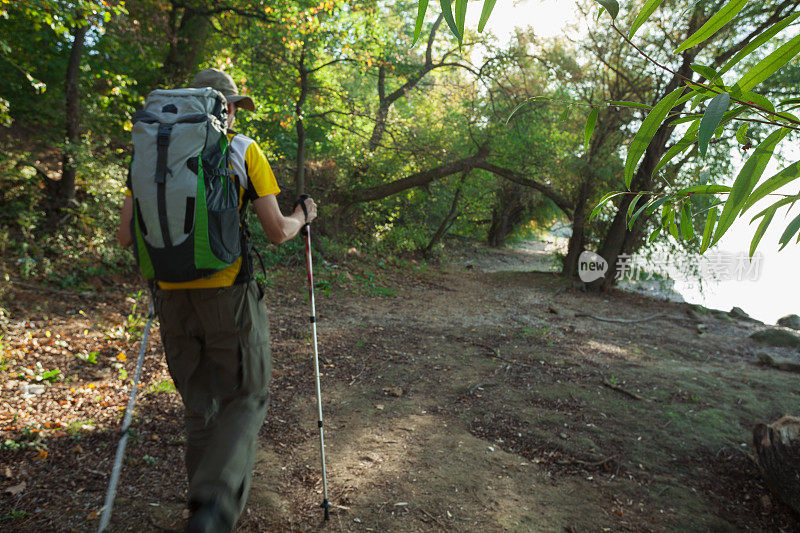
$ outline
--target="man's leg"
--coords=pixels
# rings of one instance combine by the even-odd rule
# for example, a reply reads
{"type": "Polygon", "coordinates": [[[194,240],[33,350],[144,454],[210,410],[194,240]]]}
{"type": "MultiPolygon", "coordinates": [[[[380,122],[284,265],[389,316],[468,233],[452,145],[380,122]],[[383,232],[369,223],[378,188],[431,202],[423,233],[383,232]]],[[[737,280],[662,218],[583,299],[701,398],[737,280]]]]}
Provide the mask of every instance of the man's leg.
{"type": "Polygon", "coordinates": [[[190,484],[205,449],[213,434],[215,413],[215,405],[209,389],[210,385],[202,369],[203,346],[201,341],[203,336],[202,325],[186,290],[167,291],[156,289],[156,299],[159,318],[161,335],[170,374],[184,403],[187,444],[185,459],[188,480],[190,484]]]}
{"type": "Polygon", "coordinates": [[[210,438],[198,463],[190,484],[190,500],[196,505],[217,505],[227,527],[232,528],[246,503],[256,452],[256,438],[265,416],[269,400],[268,386],[271,375],[271,360],[268,325],[264,295],[254,281],[215,292],[193,292],[192,299],[205,333],[201,367],[199,373],[205,375],[212,389],[216,416],[210,421],[213,426],[210,438]]]}
{"type": "Polygon", "coordinates": [[[196,473],[201,460],[212,437],[216,428],[216,417],[207,421],[203,414],[194,412],[187,409],[185,411],[185,422],[187,438],[185,458],[185,464],[190,485],[196,473]]]}

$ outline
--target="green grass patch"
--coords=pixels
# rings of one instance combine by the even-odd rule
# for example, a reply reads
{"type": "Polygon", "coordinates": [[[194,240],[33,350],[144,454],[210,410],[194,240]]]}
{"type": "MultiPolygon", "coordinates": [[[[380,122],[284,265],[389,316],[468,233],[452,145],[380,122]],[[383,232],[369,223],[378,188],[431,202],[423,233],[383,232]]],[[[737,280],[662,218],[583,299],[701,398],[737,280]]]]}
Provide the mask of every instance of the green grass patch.
{"type": "Polygon", "coordinates": [[[176,387],[171,379],[164,379],[164,380],[151,384],[146,391],[146,393],[151,394],[176,393],[177,391],[176,387]]]}

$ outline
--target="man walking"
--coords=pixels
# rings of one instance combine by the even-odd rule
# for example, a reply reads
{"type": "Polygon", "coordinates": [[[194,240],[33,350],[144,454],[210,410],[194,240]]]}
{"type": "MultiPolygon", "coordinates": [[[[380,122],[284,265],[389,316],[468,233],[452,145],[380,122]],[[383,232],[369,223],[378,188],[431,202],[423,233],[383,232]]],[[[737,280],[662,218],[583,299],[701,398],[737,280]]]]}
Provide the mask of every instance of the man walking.
{"type": "MultiPolygon", "coordinates": [[[[246,503],[257,446],[257,435],[265,417],[269,398],[268,386],[271,375],[271,359],[269,329],[264,291],[252,278],[252,262],[247,251],[243,250],[242,256],[229,266],[206,277],[186,282],[158,282],[153,293],[169,371],[184,404],[187,441],[185,464],[189,481],[189,507],[191,514],[186,530],[193,532],[227,532],[232,530],[246,503]]],[[[233,79],[223,71],[207,68],[196,75],[191,87],[210,87],[221,92],[227,101],[230,166],[239,185],[239,209],[243,217],[247,202],[251,201],[263,230],[271,242],[279,244],[296,236],[304,224],[316,218],[317,209],[313,200],[305,199],[307,219],[299,205],[289,217],[282,214],[274,196],[281,192],[265,156],[252,139],[231,131],[238,109],[256,111],[252,99],[239,94],[233,79]]],[[[133,245],[131,226],[135,205],[129,190],[123,204],[117,237],[122,246],[133,245]]]]}

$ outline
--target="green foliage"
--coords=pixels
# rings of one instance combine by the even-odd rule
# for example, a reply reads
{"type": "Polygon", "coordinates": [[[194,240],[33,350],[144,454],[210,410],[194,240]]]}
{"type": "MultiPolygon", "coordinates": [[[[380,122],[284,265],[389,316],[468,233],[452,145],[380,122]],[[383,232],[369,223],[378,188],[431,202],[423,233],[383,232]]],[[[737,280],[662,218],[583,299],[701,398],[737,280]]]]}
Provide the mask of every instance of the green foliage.
{"type": "Polygon", "coordinates": [[[173,382],[171,379],[166,379],[161,381],[154,383],[148,387],[146,393],[151,394],[177,393],[177,390],[173,382]]]}
{"type": "Polygon", "coordinates": [[[134,339],[138,339],[142,336],[142,331],[146,324],[147,320],[146,315],[140,312],[140,304],[147,296],[143,290],[139,290],[137,293],[128,295],[133,301],[130,312],[127,315],[123,324],[124,329],[130,338],[134,339]]]}
{"type": "Polygon", "coordinates": [[[596,108],[592,108],[592,109],[587,119],[585,129],[585,134],[584,149],[587,150],[589,149],[590,139],[595,127],[598,115],[598,112],[596,108]]]}
{"type": "Polygon", "coordinates": [[[699,124],[698,131],[698,145],[700,153],[704,158],[707,152],[708,144],[711,139],[728,107],[730,100],[730,95],[727,93],[723,93],[716,96],[709,104],[699,124]]]}
{"type": "Polygon", "coordinates": [[[632,39],[636,32],[647,20],[664,0],[647,0],[631,25],[628,37],[632,39]]]}
{"type": "Polygon", "coordinates": [[[382,297],[391,298],[396,297],[396,291],[392,288],[385,285],[376,279],[376,274],[374,273],[368,272],[362,275],[355,275],[354,279],[357,291],[371,297],[382,297]]]}
{"type": "Polygon", "coordinates": [[[422,28],[424,21],[427,9],[428,4],[428,0],[419,0],[418,11],[415,25],[414,36],[414,41],[412,45],[416,43],[421,33],[422,28]]]}
{"type": "MultiPolygon", "coordinates": [[[[747,92],[761,83],[794,58],[800,53],[800,34],[778,48],[754,66],[739,79],[731,90],[734,95],[747,92]]],[[[796,126],[799,122],[796,119],[792,120],[788,117],[796,126]]]]}
{"type": "MultiPolygon", "coordinates": [[[[494,216],[510,206],[504,197],[513,187],[484,170],[470,169],[461,182],[452,174],[377,200],[347,204],[346,195],[372,189],[474,154],[485,146],[489,161],[545,185],[572,204],[587,179],[595,189],[583,192],[593,201],[624,178],[627,187],[650,141],[665,121],[675,126],[676,141],[659,161],[654,174],[668,185],[652,191],[631,191],[637,199],[626,212],[629,223],[643,220],[652,226],[659,207],[669,230],[697,245],[712,207],[697,198],[705,194],[717,201],[743,193],[768,195],[793,180],[793,166],[756,188],[758,167],[731,190],[690,188],[696,180],[707,186],[709,172],[727,168],[722,154],[733,134],[742,146],[767,137],[777,128],[797,129],[792,93],[779,102],[760,88],[786,74],[799,42],[782,37],[796,18],[793,14],[779,21],[719,67],[708,62],[721,38],[758,8],[749,2],[730,20],[740,2],[733,0],[706,19],[699,32],[684,41],[688,53],[700,53],[691,63],[704,82],[689,81],[655,106],[658,68],[644,60],[613,56],[607,68],[587,60],[571,46],[557,41],[544,46],[522,31],[510,45],[501,47],[487,35],[483,65],[472,65],[466,1],[443,1],[434,9],[446,19],[431,38],[430,58],[425,49],[434,26],[428,0],[385,3],[302,0],[266,5],[254,1],[239,3],[243,10],[258,8],[258,18],[220,9],[214,16],[198,15],[198,23],[208,22],[208,35],[195,50],[185,50],[183,41],[163,38],[180,32],[171,6],[158,1],[68,3],[41,0],[2,8],[0,20],[0,124],[12,123],[0,156],[0,245],[12,275],[47,282],[62,288],[83,289],[109,283],[111,274],[130,274],[131,257],[113,242],[128,151],[129,116],[149,90],[173,79],[168,72],[174,53],[187,58],[186,73],[208,66],[224,68],[257,103],[258,112],[237,114],[237,128],[259,141],[269,157],[286,198],[295,189],[301,120],[304,131],[306,189],[320,200],[324,247],[340,257],[352,245],[368,255],[407,254],[425,248],[452,212],[448,234],[483,239],[494,216]],[[74,146],[63,141],[64,75],[74,28],[82,23],[90,24],[80,79],[82,141],[74,146]],[[78,162],[78,195],[74,201],[59,206],[56,178],[64,155],[78,162]],[[612,94],[610,72],[632,73],[640,85],[612,94]],[[616,147],[633,139],[624,164],[616,147]],[[85,8],[85,18],[76,17],[75,8],[85,8]],[[697,152],[705,158],[700,163],[690,160],[697,152]]],[[[638,35],[650,52],[658,30],[645,22],[659,9],[666,15],[678,13],[676,5],[652,0],[630,4],[638,13],[620,12],[618,1],[598,2],[617,25],[631,21],[628,38],[638,35]]],[[[514,237],[552,222],[564,213],[531,188],[515,188],[521,214],[510,233],[514,237]]],[[[252,219],[253,240],[265,259],[269,279],[275,266],[298,265],[304,252],[300,240],[277,247],[267,242],[252,219]]],[[[753,205],[746,201],[711,224],[707,240],[716,242],[730,220],[753,205]]],[[[589,231],[591,239],[605,230],[613,213],[610,206],[593,210],[589,231]]],[[[137,337],[145,317],[134,309],[119,334],[137,337]]],[[[477,29],[482,32],[496,2],[485,0],[477,29]]],[[[616,50],[619,39],[610,30],[601,48],[616,50]]],[[[203,0],[196,7],[213,5],[203,0]]]]}
{"type": "Polygon", "coordinates": [[[787,134],[789,130],[781,129],[775,131],[757,147],[752,155],[748,158],[734,182],[719,219],[712,243],[717,242],[730,226],[741,211],[762,175],[777,145],[787,134]]]}
{"type": "Polygon", "coordinates": [[[497,0],[485,0],[484,3],[479,21],[478,29],[479,33],[483,31],[491,13],[493,10],[497,0]]]}
{"type": "Polygon", "coordinates": [[[21,378],[26,378],[37,382],[46,381],[52,382],[57,380],[61,374],[61,371],[57,368],[49,370],[45,369],[40,362],[37,361],[34,365],[33,369],[26,367],[19,367],[21,371],[17,376],[21,378]]]}
{"type": "Polygon", "coordinates": [[[619,13],[620,7],[616,0],[594,0],[599,4],[608,12],[612,19],[616,19],[619,13]]]}
{"type": "Polygon", "coordinates": [[[746,45],[721,67],[720,74],[724,74],[741,61],[749,56],[761,46],[769,41],[790,24],[800,17],[800,13],[795,13],[777,22],[746,45]]]}
{"type": "Polygon", "coordinates": [[[710,38],[726,24],[732,20],[744,7],[749,0],[731,0],[714,13],[702,27],[684,41],[673,53],[677,54],[689,48],[696,46],[710,38]]]}
{"type": "Polygon", "coordinates": [[[453,34],[454,33],[460,44],[463,38],[463,23],[460,28],[453,15],[452,4],[450,0],[440,0],[440,4],[442,12],[442,16],[453,34]]]}
{"type": "Polygon", "coordinates": [[[667,95],[657,104],[653,108],[642,123],[633,140],[626,156],[624,175],[625,185],[629,188],[634,172],[652,139],[684,90],[681,86],[667,95]]]}
{"type": "Polygon", "coordinates": [[[30,515],[30,513],[26,511],[17,509],[13,509],[7,514],[0,516],[0,521],[11,520],[15,520],[19,519],[24,518],[30,515]]]}
{"type": "Polygon", "coordinates": [[[93,364],[97,364],[97,357],[100,353],[96,351],[88,352],[82,351],[75,353],[75,357],[82,361],[87,362],[93,364]]]}
{"type": "Polygon", "coordinates": [[[91,429],[91,426],[95,425],[95,418],[91,418],[86,420],[75,420],[63,428],[63,431],[67,434],[72,436],[75,438],[80,438],[81,434],[88,428],[91,429]]]}
{"type": "MultiPolygon", "coordinates": [[[[788,98],[775,105],[767,96],[753,91],[800,54],[800,36],[781,42],[780,33],[798,17],[796,13],[779,20],[748,42],[718,70],[701,63],[692,63],[692,69],[707,80],[706,84],[685,77],[681,78],[690,91],[680,98],[675,96],[686,91],[680,87],[665,97],[651,112],[639,128],[627,154],[625,178],[626,186],[630,187],[633,172],[656,130],[670,123],[674,125],[691,122],[678,141],[667,150],[655,168],[654,176],[674,158],[687,150],[691,156],[695,149],[705,159],[713,137],[719,139],[730,125],[737,122],[734,139],[746,149],[754,139],[748,128],[753,124],[768,126],[767,134],[741,168],[730,189],[723,189],[721,185],[703,190],[685,188],[654,195],[648,204],[653,205],[657,198],[663,213],[660,226],[651,235],[651,241],[664,228],[677,239],[694,240],[693,215],[685,210],[691,195],[713,195],[709,203],[723,205],[720,214],[716,207],[702,210],[697,214],[705,214],[700,251],[719,241],[735,220],[756,203],[775,191],[797,179],[798,167],[792,164],[756,188],[768,164],[788,134],[800,131],[800,120],[788,111],[793,100],[788,98]],[[668,115],[670,108],[692,99],[692,108],[710,99],[703,113],[692,113],[682,118],[668,115]],[[725,83],[725,75],[748,60],[757,60],[732,84],[725,83]],[[680,232],[674,216],[676,209],[680,214],[680,232]],[[736,101],[737,106],[729,111],[730,100],[736,101]],[[759,61],[758,54],[765,54],[759,61]]],[[[731,0],[710,15],[701,27],[686,39],[673,53],[679,54],[693,47],[705,48],[730,21],[745,12],[747,1],[731,0]]],[[[794,206],[797,197],[785,196],[751,219],[761,219],[752,239],[749,253],[753,253],[778,209],[794,206]]],[[[647,1],[637,17],[628,34],[630,40],[661,2],[647,1]]],[[[800,219],[794,216],[788,224],[779,242],[784,248],[800,228],[800,219]]],[[[628,217],[632,222],[641,212],[628,210],[628,217]]],[[[663,71],[664,67],[648,55],[647,59],[663,71]]],[[[606,195],[600,203],[609,201],[615,195],[606,195]]],[[[592,213],[599,212],[599,204],[592,213]]]]}
{"type": "Polygon", "coordinates": [[[81,189],[77,198],[57,214],[47,190],[47,181],[33,161],[34,154],[8,152],[0,156],[0,203],[6,207],[0,212],[0,248],[16,260],[10,265],[22,278],[44,280],[60,288],[82,288],[90,280],[113,273],[130,271],[130,260],[126,252],[119,248],[115,240],[117,214],[121,199],[122,168],[96,155],[83,146],[78,153],[79,182],[81,189]]]}

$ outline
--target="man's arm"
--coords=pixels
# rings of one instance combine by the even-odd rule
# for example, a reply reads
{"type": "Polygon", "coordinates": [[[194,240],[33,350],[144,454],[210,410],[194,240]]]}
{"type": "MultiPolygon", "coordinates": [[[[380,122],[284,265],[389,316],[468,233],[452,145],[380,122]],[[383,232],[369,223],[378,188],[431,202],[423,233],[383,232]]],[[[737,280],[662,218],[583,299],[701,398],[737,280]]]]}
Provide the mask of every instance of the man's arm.
{"type": "Polygon", "coordinates": [[[133,214],[133,201],[131,196],[125,196],[122,208],[120,214],[120,219],[119,226],[117,230],[117,239],[120,245],[124,247],[130,247],[133,243],[130,229],[130,225],[133,214]]]}
{"type": "MultiPolygon", "coordinates": [[[[256,199],[252,203],[262,227],[268,239],[276,245],[287,241],[296,236],[306,221],[301,206],[298,205],[290,216],[284,216],[281,212],[274,193],[256,199]]],[[[316,204],[309,198],[304,201],[308,212],[308,223],[316,219],[317,211],[316,204]]]]}

